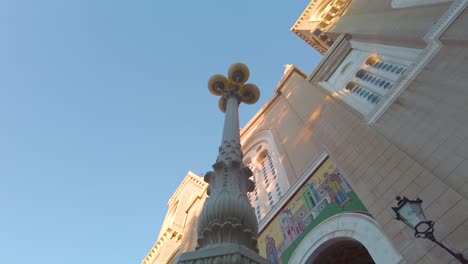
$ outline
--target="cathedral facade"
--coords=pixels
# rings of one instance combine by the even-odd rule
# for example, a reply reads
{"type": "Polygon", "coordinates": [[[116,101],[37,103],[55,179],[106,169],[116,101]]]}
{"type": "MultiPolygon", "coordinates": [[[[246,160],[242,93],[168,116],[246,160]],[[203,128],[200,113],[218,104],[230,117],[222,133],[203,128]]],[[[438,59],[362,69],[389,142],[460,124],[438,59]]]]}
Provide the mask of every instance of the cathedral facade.
{"type": "MultiPolygon", "coordinates": [[[[256,188],[248,195],[259,224],[258,242],[260,255],[274,263],[459,263],[452,256],[429,240],[415,238],[413,230],[396,219],[392,207],[396,206],[395,197],[421,198],[427,218],[435,222],[434,236],[454,251],[468,255],[468,25],[467,0],[312,0],[290,30],[324,56],[313,72],[307,74],[291,65],[287,66],[273,96],[240,132],[245,163],[252,171],[256,188]]],[[[169,210],[157,241],[142,263],[172,263],[178,254],[195,249],[196,237],[195,223],[206,196],[207,185],[200,176],[189,173],[168,204],[169,210]]]]}

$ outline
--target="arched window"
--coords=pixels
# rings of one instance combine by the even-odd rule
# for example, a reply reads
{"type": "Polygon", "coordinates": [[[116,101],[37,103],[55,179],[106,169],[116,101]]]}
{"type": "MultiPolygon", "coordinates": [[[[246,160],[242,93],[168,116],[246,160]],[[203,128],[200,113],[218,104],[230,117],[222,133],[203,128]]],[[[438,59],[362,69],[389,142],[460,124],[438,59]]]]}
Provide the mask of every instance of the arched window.
{"type": "MultiPolygon", "coordinates": [[[[362,70],[360,70],[356,75],[362,84],[372,90],[376,93],[382,96],[385,94],[385,90],[390,88],[394,81],[378,75],[362,70]]],[[[348,85],[344,88],[349,90],[348,85]]],[[[353,83],[355,82],[351,82],[349,83],[353,83]]]]}
{"type": "MultiPolygon", "coordinates": [[[[345,90],[347,91],[350,97],[350,100],[354,100],[361,105],[365,107],[370,108],[379,103],[381,99],[382,95],[382,93],[377,92],[373,89],[360,85],[355,82],[351,81],[351,82],[347,83],[344,89],[345,90]]],[[[361,76],[364,78],[366,77],[361,76]]]]}
{"type": "Polygon", "coordinates": [[[394,83],[406,70],[406,66],[387,60],[384,60],[375,55],[373,55],[366,58],[361,68],[356,71],[353,77],[351,77],[351,81],[347,82],[343,89],[344,93],[354,105],[358,106],[358,110],[365,113],[370,111],[374,106],[378,104],[388,91],[392,88],[394,83]]]}
{"type": "Polygon", "coordinates": [[[382,106],[387,102],[386,97],[392,97],[396,94],[390,91],[398,86],[397,85],[406,73],[406,69],[410,66],[419,55],[422,50],[411,48],[384,45],[372,43],[350,40],[347,44],[344,40],[342,49],[350,49],[346,56],[341,60],[334,71],[331,75],[322,76],[323,80],[317,77],[318,84],[331,93],[331,96],[341,99],[355,109],[364,115],[364,118],[370,117],[382,106]]]}
{"type": "Polygon", "coordinates": [[[402,64],[394,63],[389,61],[385,61],[385,62],[380,61],[370,65],[376,72],[379,72],[385,74],[393,74],[402,75],[406,69],[406,66],[400,65],[402,64]]]}
{"type": "Polygon", "coordinates": [[[366,60],[365,64],[369,66],[373,66],[381,60],[377,57],[375,56],[371,56],[366,60]]]}
{"type": "Polygon", "coordinates": [[[265,130],[250,138],[252,144],[242,144],[244,146],[244,164],[252,170],[253,174],[252,179],[255,183],[256,186],[254,192],[251,193],[250,200],[257,216],[259,223],[278,202],[281,198],[283,193],[290,187],[282,165],[279,159],[279,155],[270,131],[265,130]]]}
{"type": "Polygon", "coordinates": [[[350,82],[346,84],[345,89],[349,91],[353,91],[357,89],[356,88],[359,86],[354,82],[350,82]]]}
{"type": "Polygon", "coordinates": [[[357,71],[355,75],[355,77],[360,78],[361,78],[365,75],[365,71],[361,69],[357,71]]]}

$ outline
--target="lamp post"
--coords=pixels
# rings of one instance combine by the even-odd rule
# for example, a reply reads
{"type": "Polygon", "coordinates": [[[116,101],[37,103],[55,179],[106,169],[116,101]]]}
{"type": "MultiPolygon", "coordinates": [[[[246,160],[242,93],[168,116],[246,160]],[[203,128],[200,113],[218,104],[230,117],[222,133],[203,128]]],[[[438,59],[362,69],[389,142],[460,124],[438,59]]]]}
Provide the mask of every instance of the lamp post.
{"type": "Polygon", "coordinates": [[[418,198],[415,200],[409,200],[408,198],[404,197],[397,196],[396,199],[398,203],[396,207],[392,207],[396,214],[396,219],[402,221],[411,228],[415,231],[415,237],[420,238],[425,238],[430,240],[438,245],[444,249],[448,252],[463,264],[468,264],[468,260],[465,259],[461,253],[457,253],[448,248],[436,239],[434,235],[434,222],[430,220],[427,220],[422,207],[422,200],[418,198]]]}
{"type": "Polygon", "coordinates": [[[219,109],[225,113],[224,125],[221,144],[216,162],[211,167],[215,170],[205,173],[204,180],[209,183],[208,196],[198,220],[196,251],[181,254],[176,262],[180,264],[203,264],[207,263],[220,264],[239,264],[243,263],[256,264],[267,264],[267,260],[259,256],[257,244],[258,226],[254,211],[247,197],[247,192],[254,191],[254,182],[249,179],[252,175],[252,171],[242,163],[243,155],[240,144],[239,121],[238,107],[240,103],[253,104],[259,100],[260,92],[255,84],[245,84],[249,77],[249,71],[246,65],[239,63],[231,65],[229,69],[227,78],[222,75],[213,75],[208,82],[208,88],[211,93],[219,97],[219,109]]]}

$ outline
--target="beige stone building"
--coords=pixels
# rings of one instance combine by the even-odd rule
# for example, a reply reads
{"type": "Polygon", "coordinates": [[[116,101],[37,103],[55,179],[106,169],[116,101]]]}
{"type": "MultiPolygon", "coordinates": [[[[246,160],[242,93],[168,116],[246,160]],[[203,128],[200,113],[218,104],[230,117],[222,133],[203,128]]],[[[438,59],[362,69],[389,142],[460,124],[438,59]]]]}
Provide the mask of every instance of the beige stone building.
{"type": "MultiPolygon", "coordinates": [[[[287,66],[273,96],[241,131],[244,162],[253,172],[256,189],[248,195],[259,222],[259,253],[274,263],[346,263],[353,258],[361,263],[460,263],[430,240],[415,238],[414,231],[396,219],[391,206],[396,206],[395,196],[421,197],[427,218],[435,222],[435,236],[448,247],[468,257],[468,23],[467,0],[312,0],[291,30],[324,56],[312,73],[306,74],[293,66],[287,66]]],[[[206,196],[207,185],[197,176],[189,173],[168,204],[169,210],[157,242],[142,263],[171,263],[177,253],[195,249],[195,232],[193,224],[206,196]]]]}
{"type": "Polygon", "coordinates": [[[145,258],[141,263],[172,263],[179,253],[193,250],[196,243],[196,227],[198,216],[202,209],[205,200],[207,196],[207,190],[208,184],[203,181],[203,178],[191,172],[188,173],[168,202],[168,211],[165,218],[157,240],[145,258]]]}

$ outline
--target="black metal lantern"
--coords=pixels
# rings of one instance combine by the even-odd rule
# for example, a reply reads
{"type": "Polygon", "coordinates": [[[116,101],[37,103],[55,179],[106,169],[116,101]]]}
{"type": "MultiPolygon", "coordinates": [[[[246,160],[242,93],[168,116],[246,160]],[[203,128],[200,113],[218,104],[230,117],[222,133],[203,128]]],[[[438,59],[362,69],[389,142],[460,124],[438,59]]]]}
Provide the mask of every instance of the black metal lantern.
{"type": "Polygon", "coordinates": [[[414,230],[415,230],[415,236],[427,238],[433,231],[434,222],[427,220],[422,207],[422,200],[418,198],[415,200],[410,200],[405,197],[402,198],[398,196],[395,198],[398,202],[398,207],[392,207],[396,214],[397,215],[396,219],[402,221],[414,230]]]}
{"type": "Polygon", "coordinates": [[[420,238],[420,237],[428,239],[432,241],[442,247],[463,264],[468,264],[468,260],[465,259],[462,254],[455,252],[448,248],[436,239],[434,235],[434,222],[426,219],[422,206],[422,200],[418,198],[415,200],[409,200],[408,198],[404,197],[397,196],[396,199],[398,203],[396,207],[392,207],[396,214],[396,219],[402,221],[411,228],[415,231],[415,237],[420,238]]]}

